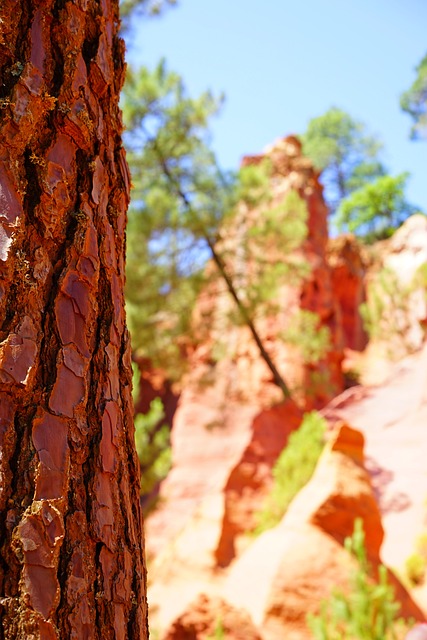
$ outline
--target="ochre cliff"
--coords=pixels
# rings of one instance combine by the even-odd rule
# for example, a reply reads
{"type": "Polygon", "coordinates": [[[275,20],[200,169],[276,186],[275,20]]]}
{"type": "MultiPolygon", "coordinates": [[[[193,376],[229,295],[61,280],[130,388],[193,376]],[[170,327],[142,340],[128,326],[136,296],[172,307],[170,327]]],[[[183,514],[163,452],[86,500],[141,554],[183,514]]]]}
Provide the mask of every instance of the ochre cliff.
{"type": "MultiPolygon", "coordinates": [[[[229,636],[239,638],[239,625],[244,625],[249,637],[276,640],[284,638],[309,639],[304,615],[319,610],[319,604],[337,584],[346,587],[354,563],[343,546],[345,537],[352,533],[356,517],[363,519],[368,555],[373,566],[379,566],[383,536],[382,515],[390,522],[389,507],[381,502],[382,481],[387,475],[387,460],[376,451],[376,433],[388,427],[387,416],[398,400],[398,389],[390,388],[393,398],[372,425],[368,417],[371,396],[387,391],[356,387],[343,393],[342,365],[344,353],[359,357],[367,342],[358,307],[366,298],[366,273],[374,273],[376,247],[368,254],[351,235],[328,241],[325,207],[317,174],[303,155],[297,138],[289,137],[272,144],[263,154],[244,158],[243,165],[257,164],[267,157],[272,163],[273,206],[292,189],[308,204],[308,234],[300,252],[310,265],[310,274],[297,284],[279,283],[276,313],[258,319],[257,327],[270,356],[294,393],[292,400],[284,400],[246,327],[231,325],[227,318],[233,304],[225,287],[217,279],[202,292],[194,316],[196,344],[189,357],[189,374],[185,377],[172,428],[173,468],[161,486],[159,506],[146,522],[151,578],[149,597],[154,625],[169,630],[165,638],[204,640],[217,631],[214,610],[223,611],[229,636]],[[305,410],[318,407],[328,420],[331,437],[312,479],[296,498],[279,526],[254,540],[246,534],[254,528],[255,517],[272,485],[272,469],[291,432],[298,428],[305,410]],[[319,314],[319,327],[328,327],[331,339],[329,349],[317,365],[306,364],[297,350],[278,339],[291,314],[302,308],[319,314]],[[368,460],[364,456],[364,436],[367,440],[368,460]],[[373,449],[380,463],[370,457],[373,449]],[[237,609],[247,609],[241,618],[237,609]]],[[[402,585],[390,574],[404,613],[421,620],[424,616],[402,585]]],[[[240,205],[234,230],[248,229],[262,211],[240,205]]],[[[398,239],[381,245],[384,264],[397,252],[398,239]]],[[[225,240],[230,255],[238,255],[238,238],[232,228],[225,240]]],[[[396,536],[388,530],[384,549],[396,536]]],[[[422,407],[424,395],[420,393],[415,405],[422,407]]],[[[406,555],[412,541],[405,535],[406,555]]],[[[381,556],[392,565],[392,553],[381,556]]],[[[417,394],[421,383],[410,387],[417,394]]]]}
{"type": "MultiPolygon", "coordinates": [[[[185,380],[172,428],[173,467],[161,489],[161,505],[147,522],[149,554],[156,555],[178,537],[182,541],[190,530],[204,531],[209,520],[209,535],[200,534],[196,561],[208,566],[228,564],[234,554],[235,537],[251,527],[253,511],[258,509],[271,483],[271,468],[287,440],[289,433],[299,426],[302,409],[322,406],[343,389],[341,366],[343,356],[340,312],[334,300],[331,272],[326,260],[327,228],[327,212],[317,174],[308,159],[302,156],[300,143],[292,136],[275,142],[265,153],[272,165],[271,185],[274,207],[293,189],[306,202],[308,213],[308,233],[301,250],[311,272],[294,287],[285,281],[278,287],[277,313],[260,319],[258,329],[266,348],[288,385],[295,390],[296,403],[289,400],[285,402],[246,327],[226,324],[232,301],[224,286],[216,281],[201,297],[195,315],[195,333],[204,333],[204,339],[190,356],[189,373],[185,380]],[[279,338],[291,314],[302,308],[319,314],[319,326],[327,327],[330,333],[330,348],[316,365],[304,363],[295,347],[290,347],[279,338]],[[250,486],[243,488],[240,476],[251,475],[250,486]],[[240,506],[239,514],[229,506],[238,498],[240,506]],[[206,316],[210,318],[209,328],[200,326],[206,316]],[[218,343],[222,352],[217,358],[218,343]]],[[[232,229],[250,228],[263,211],[241,205],[238,210],[234,225],[226,240],[228,253],[238,255],[238,236],[233,236],[232,229]]],[[[243,164],[261,161],[259,156],[244,159],[243,164]]]]}

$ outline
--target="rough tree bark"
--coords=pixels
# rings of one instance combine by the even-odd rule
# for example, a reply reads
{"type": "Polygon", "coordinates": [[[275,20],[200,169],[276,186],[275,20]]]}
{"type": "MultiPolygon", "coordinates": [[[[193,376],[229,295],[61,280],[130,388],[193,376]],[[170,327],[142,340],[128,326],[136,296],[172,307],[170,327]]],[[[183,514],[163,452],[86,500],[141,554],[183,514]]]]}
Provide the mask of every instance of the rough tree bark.
{"type": "Polygon", "coordinates": [[[124,70],[122,41],[118,37],[118,0],[0,0],[0,513],[0,639],[5,640],[99,639],[142,640],[147,638],[146,585],[139,494],[139,467],[135,452],[132,416],[130,350],[124,315],[124,234],[129,191],[129,176],[121,141],[121,118],[117,103],[124,70]]]}

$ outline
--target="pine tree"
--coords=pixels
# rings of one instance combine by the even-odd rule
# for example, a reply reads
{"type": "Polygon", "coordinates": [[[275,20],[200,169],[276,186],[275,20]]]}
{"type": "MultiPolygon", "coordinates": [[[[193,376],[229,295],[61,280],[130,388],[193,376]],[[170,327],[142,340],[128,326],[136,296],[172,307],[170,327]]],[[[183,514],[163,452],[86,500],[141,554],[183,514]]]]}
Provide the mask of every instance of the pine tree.
{"type": "Polygon", "coordinates": [[[377,137],[368,134],[363,123],[353,119],[348,113],[334,107],[321,116],[313,119],[309,122],[307,130],[302,137],[305,152],[321,172],[321,179],[325,189],[325,198],[331,211],[334,215],[334,222],[340,230],[346,230],[357,233],[368,241],[372,241],[389,236],[416,208],[406,200],[404,191],[409,174],[405,173],[394,176],[389,175],[380,159],[381,143],[377,137]]]}
{"type": "Polygon", "coordinates": [[[310,120],[306,131],[302,136],[304,153],[311,158],[316,168],[322,172],[322,181],[325,187],[325,198],[332,214],[338,209],[340,203],[355,190],[361,187],[370,181],[384,175],[385,170],[379,158],[382,145],[378,139],[366,132],[366,126],[361,122],[356,120],[343,110],[333,107],[324,114],[310,120]]]}
{"type": "Polygon", "coordinates": [[[289,390],[266,349],[256,327],[255,317],[267,299],[266,292],[278,275],[277,269],[289,269],[293,259],[282,260],[282,264],[265,261],[266,247],[273,234],[276,241],[283,238],[282,256],[299,246],[307,233],[306,221],[307,209],[295,193],[276,207],[270,206],[271,196],[269,192],[271,166],[266,163],[258,167],[246,167],[238,175],[226,174],[220,171],[208,144],[208,118],[217,112],[221,101],[206,93],[196,99],[189,98],[179,75],[167,71],[164,61],[152,72],[144,68],[130,72],[124,91],[123,107],[128,130],[125,138],[134,184],[134,196],[130,212],[128,290],[130,316],[135,337],[143,323],[145,330],[145,344],[153,347],[147,354],[160,364],[165,363],[163,355],[179,349],[185,335],[191,333],[191,308],[207,275],[206,260],[210,260],[232,299],[241,322],[248,327],[264,360],[285,397],[289,397],[289,390]],[[238,202],[251,206],[270,205],[260,228],[252,228],[242,241],[243,252],[250,255],[243,259],[257,265],[252,277],[242,286],[235,268],[237,262],[229,257],[223,238],[235,218],[238,202]],[[150,286],[138,287],[139,275],[144,272],[149,275],[150,286]],[[148,332],[153,332],[153,340],[147,340],[148,332]]]}
{"type": "Polygon", "coordinates": [[[414,122],[411,132],[411,139],[421,139],[427,137],[427,53],[416,68],[417,76],[410,88],[402,94],[400,102],[401,108],[411,116],[414,122]]]}
{"type": "Polygon", "coordinates": [[[124,44],[118,37],[118,0],[74,2],[27,0],[2,0],[0,11],[0,72],[2,80],[0,119],[0,271],[0,449],[0,636],[3,640],[148,639],[144,545],[139,496],[139,467],[135,449],[131,389],[130,345],[124,314],[124,236],[130,179],[121,142],[121,117],[117,101],[124,74],[124,44]]]}

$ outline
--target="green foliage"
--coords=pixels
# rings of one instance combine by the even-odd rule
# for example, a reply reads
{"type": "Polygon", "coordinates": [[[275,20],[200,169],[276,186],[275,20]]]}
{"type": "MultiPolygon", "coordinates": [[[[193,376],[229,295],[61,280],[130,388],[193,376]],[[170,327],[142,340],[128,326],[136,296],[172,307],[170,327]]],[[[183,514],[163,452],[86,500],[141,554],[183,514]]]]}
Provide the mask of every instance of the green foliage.
{"type": "Polygon", "coordinates": [[[120,16],[125,21],[125,25],[127,26],[132,15],[138,14],[146,17],[149,16],[156,16],[160,15],[167,5],[173,6],[177,4],[177,0],[120,0],[120,16]]]}
{"type": "Polygon", "coordinates": [[[285,342],[293,345],[298,348],[302,359],[305,364],[315,365],[324,357],[331,346],[331,336],[329,328],[325,326],[321,326],[318,314],[307,310],[299,310],[297,314],[293,316],[287,329],[282,335],[285,342]]]}
{"type": "Polygon", "coordinates": [[[425,580],[427,568],[427,533],[422,533],[417,539],[414,553],[408,557],[405,563],[405,574],[409,581],[411,586],[417,585],[423,583],[425,580]]]}
{"type": "Polygon", "coordinates": [[[264,202],[270,203],[271,197],[271,190],[270,186],[271,166],[269,161],[266,159],[258,165],[248,165],[240,168],[239,173],[239,181],[237,187],[237,201],[245,203],[249,207],[254,207],[259,205],[264,202]]]}
{"type": "Polygon", "coordinates": [[[381,176],[372,182],[366,184],[354,191],[340,203],[337,213],[336,223],[341,229],[346,228],[350,231],[364,235],[366,241],[372,241],[389,237],[393,232],[410,214],[414,213],[414,208],[406,201],[404,192],[409,173],[403,173],[394,177],[389,175],[381,176]]]}
{"type": "Polygon", "coordinates": [[[149,494],[161,480],[165,478],[170,469],[171,464],[170,430],[167,424],[163,424],[160,428],[158,425],[164,417],[164,409],[160,398],[155,398],[150,405],[150,411],[146,414],[137,414],[135,418],[135,438],[136,448],[141,468],[141,495],[149,494]]]}
{"type": "Polygon", "coordinates": [[[383,268],[368,286],[367,301],[360,306],[360,312],[366,329],[371,339],[382,340],[399,345],[406,352],[413,352],[414,346],[411,334],[415,320],[411,311],[412,300],[415,292],[421,289],[427,292],[427,264],[421,264],[411,282],[405,285],[400,280],[395,271],[389,268],[383,268]]]}
{"type": "MultiPolygon", "coordinates": [[[[279,289],[284,283],[295,286],[310,273],[309,265],[298,252],[307,236],[307,224],[308,212],[306,203],[295,190],[291,190],[278,205],[272,206],[266,195],[258,194],[258,206],[257,223],[248,228],[241,244],[243,268],[245,272],[243,297],[250,313],[254,318],[276,312],[279,289]],[[260,206],[260,201],[265,204],[260,206]]],[[[230,269],[237,281],[242,279],[238,272],[239,266],[237,261],[233,260],[235,266],[230,269]]],[[[250,196],[250,189],[246,183],[245,193],[250,196]]],[[[268,195],[271,195],[271,188],[269,183],[268,195]]],[[[261,168],[257,167],[258,173],[262,175],[261,168]]]]}
{"type": "Polygon", "coordinates": [[[427,565],[426,558],[419,553],[415,552],[406,559],[405,564],[405,573],[410,582],[412,586],[420,584],[424,582],[427,565]]]}
{"type": "Polygon", "coordinates": [[[279,283],[302,277],[308,273],[308,265],[292,253],[303,243],[307,233],[307,210],[305,202],[293,191],[279,205],[271,204],[271,164],[267,161],[256,167],[246,167],[235,176],[220,172],[208,142],[208,120],[218,110],[220,103],[208,92],[196,99],[189,97],[179,75],[168,71],[163,61],[153,71],[143,68],[129,73],[123,96],[123,109],[127,130],[125,137],[134,186],[129,216],[128,238],[127,305],[134,346],[156,366],[162,366],[170,379],[181,377],[181,352],[192,338],[191,317],[195,302],[207,276],[221,278],[233,300],[238,321],[248,326],[276,383],[287,398],[289,391],[263,345],[254,323],[255,319],[273,309],[272,300],[279,283]],[[260,226],[251,228],[241,209],[247,206],[247,213],[255,206],[260,208],[260,226]],[[238,241],[229,247],[226,237],[229,231],[238,241]],[[217,269],[205,269],[208,258],[217,269]]]}
{"type": "Polygon", "coordinates": [[[395,600],[393,588],[388,582],[386,568],[381,565],[378,572],[378,582],[374,582],[371,576],[371,570],[367,559],[365,545],[365,537],[361,520],[357,519],[355,523],[354,532],[351,538],[347,538],[345,542],[346,549],[355,557],[358,563],[358,567],[352,574],[350,578],[350,592],[346,593],[338,589],[334,590],[329,600],[322,603],[320,614],[316,616],[310,614],[307,619],[314,636],[315,640],[396,640],[402,637],[402,632],[404,628],[404,620],[396,619],[400,606],[395,600]]]}
{"type": "Polygon", "coordinates": [[[326,428],[326,422],[318,412],[314,411],[304,415],[301,425],[298,430],[292,433],[289,437],[288,443],[280,455],[274,466],[273,471],[274,484],[271,492],[257,518],[258,524],[254,532],[257,535],[279,523],[296,494],[306,485],[313,473],[324,445],[324,436],[326,428]]]}
{"type": "Polygon", "coordinates": [[[404,192],[408,174],[404,173],[394,177],[387,174],[378,156],[382,146],[376,137],[367,134],[365,125],[341,110],[333,107],[323,115],[310,121],[306,133],[302,136],[304,152],[312,159],[316,167],[322,171],[322,181],[325,187],[325,198],[332,212],[336,214],[336,221],[339,227],[362,235],[369,241],[389,236],[414,209],[406,200],[404,192]]]}
{"type": "Polygon", "coordinates": [[[132,362],[132,395],[133,405],[135,406],[139,400],[141,375],[140,370],[138,366],[135,362],[132,362]]]}
{"type": "Polygon", "coordinates": [[[227,179],[220,175],[214,159],[207,146],[207,125],[209,117],[217,111],[220,103],[208,92],[195,99],[188,97],[180,76],[168,70],[162,61],[153,71],[143,68],[136,71],[129,70],[123,96],[124,117],[128,130],[124,137],[127,148],[134,186],[129,214],[126,298],[134,348],[140,348],[144,356],[149,357],[155,366],[162,366],[173,380],[182,376],[180,346],[191,334],[191,312],[204,278],[204,267],[209,254],[206,248],[206,234],[214,234],[230,205],[231,190],[227,179]]]}
{"type": "Polygon", "coordinates": [[[206,640],[225,640],[226,636],[226,633],[221,620],[219,617],[216,622],[214,634],[209,636],[208,636],[206,640]]]}
{"type": "MultiPolygon", "coordinates": [[[[164,408],[160,398],[155,398],[150,405],[150,411],[146,414],[135,414],[135,445],[141,469],[141,495],[149,494],[161,480],[165,478],[171,467],[170,429],[167,424],[160,424],[164,418],[164,408]]],[[[140,372],[138,366],[133,363],[133,396],[134,404],[137,400],[139,393],[140,372]]]]}
{"type": "Polygon", "coordinates": [[[414,275],[412,282],[412,287],[414,290],[419,289],[423,289],[427,293],[427,262],[424,262],[418,267],[416,272],[414,275]]]}
{"type": "Polygon", "coordinates": [[[325,198],[332,212],[336,210],[342,199],[368,182],[384,174],[384,169],[379,159],[378,155],[382,145],[376,137],[368,135],[364,124],[354,119],[344,111],[332,106],[324,115],[311,119],[306,131],[302,138],[304,153],[311,158],[316,168],[322,171],[322,181],[325,187],[325,198]]]}
{"type": "Polygon", "coordinates": [[[411,87],[407,91],[402,94],[400,102],[401,108],[411,116],[414,121],[411,131],[411,138],[416,139],[427,138],[427,53],[416,68],[417,76],[411,87]]]}

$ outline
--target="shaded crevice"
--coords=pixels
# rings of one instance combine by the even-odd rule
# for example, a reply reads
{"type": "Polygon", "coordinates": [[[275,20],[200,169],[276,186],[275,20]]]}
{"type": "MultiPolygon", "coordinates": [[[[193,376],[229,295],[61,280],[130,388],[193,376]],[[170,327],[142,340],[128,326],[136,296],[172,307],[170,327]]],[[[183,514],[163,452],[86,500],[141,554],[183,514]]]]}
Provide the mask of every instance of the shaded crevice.
{"type": "Polygon", "coordinates": [[[98,630],[105,629],[106,617],[101,610],[101,605],[102,599],[96,596],[102,592],[101,583],[101,577],[100,575],[102,570],[101,567],[100,557],[101,551],[104,545],[100,542],[96,542],[95,555],[94,561],[96,569],[96,574],[94,587],[95,601],[95,628],[98,630]]]}
{"type": "Polygon", "coordinates": [[[45,303],[43,315],[41,323],[42,333],[42,338],[39,351],[39,359],[40,365],[38,369],[37,376],[38,382],[44,390],[47,406],[49,397],[56,379],[57,367],[57,357],[61,347],[61,343],[58,331],[55,314],[55,303],[58,297],[61,279],[67,267],[67,250],[73,243],[77,226],[77,220],[70,216],[68,225],[65,232],[65,239],[57,248],[53,263],[53,270],[47,284],[49,294],[45,303]]]}
{"type": "Polygon", "coordinates": [[[90,63],[95,57],[97,53],[99,45],[99,32],[85,39],[82,49],[82,54],[86,64],[88,75],[90,72],[90,63]]]}
{"type": "Polygon", "coordinates": [[[26,3],[21,2],[19,7],[15,8],[16,12],[20,10],[19,22],[21,27],[16,31],[15,29],[16,40],[14,46],[0,45],[0,76],[2,80],[0,83],[0,98],[8,98],[12,93],[14,87],[19,80],[20,72],[24,67],[29,57],[29,44],[30,40],[29,36],[33,15],[26,3]]]}
{"type": "Polygon", "coordinates": [[[54,4],[52,8],[52,14],[55,19],[54,21],[55,23],[60,22],[60,18],[59,14],[62,9],[64,9],[68,1],[69,0],[55,0],[54,4]]]}
{"type": "Polygon", "coordinates": [[[14,452],[9,461],[9,465],[12,472],[11,495],[16,496],[19,501],[20,516],[28,505],[24,501],[31,502],[33,498],[34,486],[34,478],[31,477],[31,467],[35,454],[35,450],[32,442],[31,431],[29,427],[32,423],[36,413],[38,405],[37,399],[33,397],[30,402],[28,398],[26,404],[15,416],[14,422],[16,442],[21,443],[20,447],[16,446],[14,452]],[[22,458],[24,454],[28,456],[27,460],[22,458]]]}
{"type": "MultiPolygon", "coordinates": [[[[50,94],[57,99],[60,94],[63,87],[64,75],[64,60],[63,55],[61,50],[57,45],[53,49],[53,57],[54,65],[50,94]]],[[[52,116],[55,115],[53,111],[52,116]]],[[[54,42],[54,39],[51,40],[54,42]]]]}
{"type": "MultiPolygon", "coordinates": [[[[76,202],[79,198],[79,193],[91,193],[91,186],[92,176],[88,171],[88,167],[92,158],[89,154],[84,151],[80,149],[77,149],[75,158],[76,166],[77,183],[76,184],[76,195],[77,193],[76,202]]],[[[77,207],[77,201],[76,203],[76,209],[77,207]]]]}
{"type": "MultiPolygon", "coordinates": [[[[35,453],[29,433],[28,426],[32,421],[36,411],[37,403],[32,401],[14,416],[14,427],[16,439],[14,449],[8,461],[11,472],[11,480],[8,493],[8,500],[14,499],[7,507],[14,511],[14,521],[12,530],[6,528],[6,520],[1,523],[1,540],[4,544],[4,548],[7,552],[1,551],[1,565],[5,576],[12,576],[21,575],[22,565],[10,546],[13,531],[19,523],[27,507],[31,503],[34,493],[34,480],[31,470],[35,453]],[[24,459],[22,455],[27,455],[29,459],[24,459]]],[[[6,582],[1,590],[3,595],[6,591],[8,586],[6,582]]],[[[17,594],[9,593],[8,595],[12,596],[17,594]]],[[[9,528],[11,523],[9,520],[9,528]]]]}
{"type": "Polygon", "coordinates": [[[40,186],[36,167],[33,161],[34,156],[33,154],[33,150],[28,147],[25,149],[24,160],[24,164],[27,183],[26,192],[24,199],[24,211],[27,213],[29,221],[38,229],[38,225],[36,221],[35,211],[41,200],[42,190],[40,186]]]}
{"type": "MultiPolygon", "coordinates": [[[[67,0],[56,0],[51,10],[53,18],[50,32],[52,47],[51,52],[53,65],[54,65],[51,83],[50,92],[51,95],[57,98],[60,94],[64,84],[64,67],[63,42],[58,41],[57,30],[57,25],[61,23],[61,11],[66,7],[67,0]]],[[[52,119],[57,110],[56,110],[49,114],[51,120],[52,119]]]]}
{"type": "Polygon", "coordinates": [[[13,303],[16,299],[17,293],[17,287],[16,283],[9,283],[9,287],[8,298],[7,303],[5,307],[5,312],[3,321],[1,325],[0,334],[0,341],[9,333],[16,313],[16,309],[13,303]]]}
{"type": "MultiPolygon", "coordinates": [[[[62,543],[57,570],[57,577],[59,584],[65,585],[69,576],[68,574],[72,552],[67,535],[67,521],[68,513],[73,511],[73,494],[69,489],[67,502],[68,508],[63,515],[65,536],[62,543]]],[[[67,615],[69,612],[68,603],[66,598],[67,594],[66,589],[60,589],[60,598],[53,618],[56,625],[61,619],[61,628],[69,628],[68,625],[67,615]]]]}

